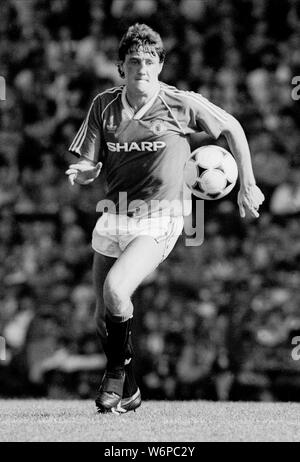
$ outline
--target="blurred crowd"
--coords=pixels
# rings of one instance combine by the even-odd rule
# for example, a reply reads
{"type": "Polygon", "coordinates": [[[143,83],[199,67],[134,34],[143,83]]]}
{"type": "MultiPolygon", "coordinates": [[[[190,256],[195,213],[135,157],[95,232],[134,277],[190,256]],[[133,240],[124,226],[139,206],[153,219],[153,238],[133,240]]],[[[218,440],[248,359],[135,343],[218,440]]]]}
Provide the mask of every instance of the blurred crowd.
{"type": "Polygon", "coordinates": [[[135,294],[136,316],[135,325],[138,374],[144,397],[157,399],[270,400],[300,400],[300,362],[293,353],[300,335],[300,220],[300,87],[294,77],[300,75],[300,3],[295,0],[95,0],[2,0],[0,30],[0,74],[6,80],[6,100],[0,102],[0,334],[6,340],[6,361],[0,360],[0,396],[92,397],[105,367],[105,357],[96,336],[93,314],[95,304],[91,274],[92,263],[91,232],[97,218],[95,208],[104,191],[101,180],[86,187],[69,185],[63,172],[73,159],[67,150],[94,95],[121,82],[116,68],[118,41],[132,22],[145,22],[161,33],[167,49],[167,57],[161,80],[184,89],[197,91],[238,118],[245,130],[250,144],[256,178],[267,198],[258,221],[240,220],[236,203],[237,188],[223,200],[205,204],[205,239],[202,247],[188,247],[183,235],[169,257],[135,294]]]}

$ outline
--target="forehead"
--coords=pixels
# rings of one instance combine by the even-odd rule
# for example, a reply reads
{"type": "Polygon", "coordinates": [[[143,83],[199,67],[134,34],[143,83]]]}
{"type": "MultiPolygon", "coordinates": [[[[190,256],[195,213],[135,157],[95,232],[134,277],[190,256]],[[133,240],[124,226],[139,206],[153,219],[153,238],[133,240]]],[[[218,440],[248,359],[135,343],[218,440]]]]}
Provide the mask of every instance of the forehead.
{"type": "Polygon", "coordinates": [[[141,46],[137,48],[133,48],[129,49],[126,55],[125,59],[135,58],[140,59],[148,59],[150,58],[159,61],[159,57],[154,47],[149,46],[145,46],[143,47],[141,46]]]}

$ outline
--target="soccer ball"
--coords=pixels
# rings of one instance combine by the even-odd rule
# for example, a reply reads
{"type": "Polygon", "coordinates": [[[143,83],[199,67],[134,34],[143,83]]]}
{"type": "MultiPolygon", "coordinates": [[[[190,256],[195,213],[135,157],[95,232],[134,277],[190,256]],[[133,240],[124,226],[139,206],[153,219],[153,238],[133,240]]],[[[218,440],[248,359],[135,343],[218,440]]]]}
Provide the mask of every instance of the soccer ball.
{"type": "Polygon", "coordinates": [[[209,145],[198,148],[194,150],[185,165],[184,172],[184,180],[187,186],[193,194],[202,199],[211,200],[217,200],[227,195],[232,190],[236,183],[238,176],[238,170],[236,162],[232,155],[224,148],[214,145],[209,145]]]}

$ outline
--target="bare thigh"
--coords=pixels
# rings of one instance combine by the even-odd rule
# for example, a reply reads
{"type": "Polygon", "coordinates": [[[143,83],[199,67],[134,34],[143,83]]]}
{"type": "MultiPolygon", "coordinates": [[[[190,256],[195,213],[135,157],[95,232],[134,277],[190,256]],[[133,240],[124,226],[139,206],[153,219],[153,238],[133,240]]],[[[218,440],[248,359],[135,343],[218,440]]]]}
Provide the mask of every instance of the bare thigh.
{"type": "Polygon", "coordinates": [[[98,253],[94,254],[93,279],[97,302],[95,315],[98,332],[102,338],[106,338],[105,318],[107,301],[124,299],[129,301],[131,296],[144,279],[155,270],[162,260],[165,250],[165,241],[158,243],[151,237],[147,236],[139,236],[130,243],[118,259],[104,256],[98,253]]]}
{"type": "Polygon", "coordinates": [[[127,247],[111,268],[107,276],[106,283],[120,294],[124,294],[130,297],[145,278],[154,271],[163,259],[166,244],[165,241],[157,243],[151,236],[137,236],[127,247]]]}

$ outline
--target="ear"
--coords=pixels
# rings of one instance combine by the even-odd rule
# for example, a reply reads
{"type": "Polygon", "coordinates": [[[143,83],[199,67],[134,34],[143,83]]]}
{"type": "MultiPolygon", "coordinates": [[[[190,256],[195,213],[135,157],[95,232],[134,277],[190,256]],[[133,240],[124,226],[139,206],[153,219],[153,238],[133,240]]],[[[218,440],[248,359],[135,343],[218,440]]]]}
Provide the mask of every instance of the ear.
{"type": "Polygon", "coordinates": [[[122,62],[119,62],[117,65],[120,77],[124,79],[125,78],[125,74],[123,64],[122,62]]]}
{"type": "Polygon", "coordinates": [[[161,73],[164,63],[165,62],[161,62],[159,65],[159,75],[161,73]]]}

